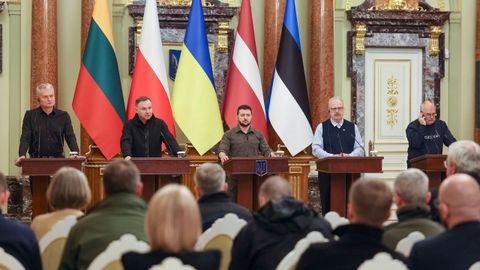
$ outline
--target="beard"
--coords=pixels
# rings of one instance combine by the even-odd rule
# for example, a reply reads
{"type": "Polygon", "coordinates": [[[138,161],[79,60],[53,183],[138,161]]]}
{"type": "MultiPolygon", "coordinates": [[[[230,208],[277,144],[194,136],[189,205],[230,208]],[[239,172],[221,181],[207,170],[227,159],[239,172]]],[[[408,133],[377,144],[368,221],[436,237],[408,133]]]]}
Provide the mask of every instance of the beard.
{"type": "Polygon", "coordinates": [[[239,122],[239,125],[243,127],[247,127],[251,125],[251,122],[243,123],[245,122],[239,122]]]}

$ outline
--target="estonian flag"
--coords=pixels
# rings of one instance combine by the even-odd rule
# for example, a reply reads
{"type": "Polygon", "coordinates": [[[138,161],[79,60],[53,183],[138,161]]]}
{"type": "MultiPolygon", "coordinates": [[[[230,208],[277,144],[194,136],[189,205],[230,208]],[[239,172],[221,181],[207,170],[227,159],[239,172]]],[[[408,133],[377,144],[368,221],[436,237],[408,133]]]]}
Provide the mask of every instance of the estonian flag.
{"type": "Polygon", "coordinates": [[[278,54],[267,101],[268,118],[272,126],[283,142],[293,157],[312,143],[313,136],[307,90],[303,64],[299,34],[296,15],[295,0],[287,0],[283,26],[278,54]]]}

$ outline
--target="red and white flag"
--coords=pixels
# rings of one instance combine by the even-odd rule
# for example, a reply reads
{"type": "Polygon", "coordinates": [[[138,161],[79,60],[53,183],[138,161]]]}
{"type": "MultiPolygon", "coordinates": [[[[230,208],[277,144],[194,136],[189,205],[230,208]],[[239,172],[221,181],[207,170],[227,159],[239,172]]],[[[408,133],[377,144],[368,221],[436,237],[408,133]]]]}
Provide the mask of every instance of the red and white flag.
{"type": "Polygon", "coordinates": [[[163,52],[158,15],[157,10],[157,5],[155,0],[147,0],[145,5],[141,38],[139,47],[137,52],[134,70],[127,108],[127,119],[132,119],[135,114],[135,100],[141,96],[147,96],[152,100],[153,112],[156,117],[164,120],[172,134],[175,136],[175,130],[174,123],[170,101],[170,95],[167,78],[163,52]]]}
{"type": "Polygon", "coordinates": [[[223,117],[229,127],[232,128],[236,126],[238,122],[236,118],[238,106],[244,104],[249,105],[252,109],[252,127],[262,132],[268,142],[268,138],[266,114],[261,79],[258,64],[251,9],[250,0],[243,0],[242,2],[232,59],[230,60],[228,77],[224,95],[223,108],[223,117]]]}

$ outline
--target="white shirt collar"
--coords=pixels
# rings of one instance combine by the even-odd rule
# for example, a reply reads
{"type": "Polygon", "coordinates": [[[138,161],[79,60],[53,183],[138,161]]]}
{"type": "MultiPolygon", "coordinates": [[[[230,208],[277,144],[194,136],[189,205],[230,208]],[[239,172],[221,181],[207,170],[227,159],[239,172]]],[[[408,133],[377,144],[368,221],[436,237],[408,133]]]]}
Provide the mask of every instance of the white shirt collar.
{"type": "Polygon", "coordinates": [[[343,117],[341,121],[340,122],[340,123],[335,122],[331,117],[330,119],[331,123],[334,127],[341,128],[342,124],[343,125],[344,121],[343,117]]]}

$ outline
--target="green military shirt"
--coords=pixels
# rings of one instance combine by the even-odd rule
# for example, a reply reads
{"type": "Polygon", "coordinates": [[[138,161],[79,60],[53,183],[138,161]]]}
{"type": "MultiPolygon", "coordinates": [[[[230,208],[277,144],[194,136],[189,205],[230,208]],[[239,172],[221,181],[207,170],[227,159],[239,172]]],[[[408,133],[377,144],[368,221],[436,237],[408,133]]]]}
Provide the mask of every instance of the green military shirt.
{"type": "Polygon", "coordinates": [[[134,194],[128,193],[119,193],[110,195],[100,202],[86,215],[79,219],[70,232],[66,242],[59,269],[63,270],[72,269],[87,269],[93,260],[102,252],[103,252],[112,241],[117,240],[124,234],[129,233],[135,235],[137,239],[147,241],[144,231],[144,222],[146,209],[146,205],[143,199],[134,194]]]}
{"type": "Polygon", "coordinates": [[[265,157],[269,157],[272,151],[266,141],[262,133],[254,128],[250,127],[247,133],[244,133],[240,128],[238,124],[237,126],[225,132],[220,143],[219,148],[219,152],[224,152],[227,156],[232,157],[255,157],[259,155],[259,153],[265,157]]]}

